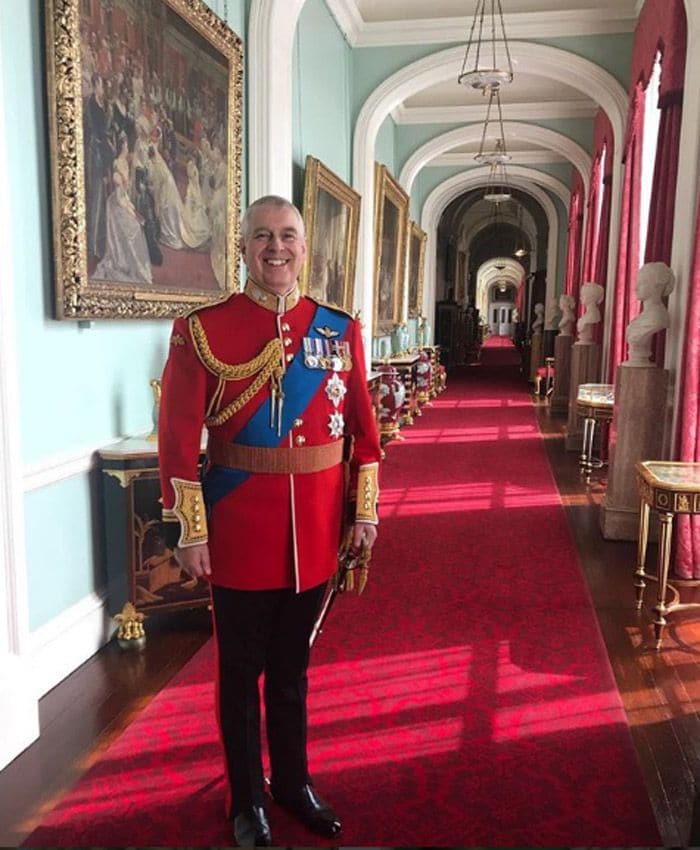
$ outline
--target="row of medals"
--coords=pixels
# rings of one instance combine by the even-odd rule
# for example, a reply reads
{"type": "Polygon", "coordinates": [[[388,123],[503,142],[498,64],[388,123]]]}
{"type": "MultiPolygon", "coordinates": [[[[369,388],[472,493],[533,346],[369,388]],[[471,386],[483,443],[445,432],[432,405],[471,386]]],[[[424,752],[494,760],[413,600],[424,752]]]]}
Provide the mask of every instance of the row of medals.
{"type": "Polygon", "coordinates": [[[316,369],[331,370],[335,372],[348,371],[352,368],[352,363],[349,342],[306,337],[303,339],[304,363],[307,368],[316,369]]]}

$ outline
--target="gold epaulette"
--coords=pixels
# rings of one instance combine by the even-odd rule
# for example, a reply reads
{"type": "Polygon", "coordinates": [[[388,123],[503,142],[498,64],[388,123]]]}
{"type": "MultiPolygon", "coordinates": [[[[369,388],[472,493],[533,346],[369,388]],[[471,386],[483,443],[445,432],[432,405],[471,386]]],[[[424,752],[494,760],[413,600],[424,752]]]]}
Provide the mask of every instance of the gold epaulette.
{"type": "Polygon", "coordinates": [[[282,341],[276,337],[269,341],[258,355],[251,360],[238,364],[229,364],[218,359],[211,349],[205,330],[196,312],[188,319],[190,332],[198,358],[209,372],[219,379],[219,384],[210,402],[205,420],[207,427],[221,425],[239,411],[255,396],[268,380],[271,382],[271,392],[274,400],[281,399],[281,380],[284,373],[284,347],[282,341]],[[256,377],[242,394],[237,397],[222,410],[220,406],[226,382],[248,379],[252,376],[256,377]]]}

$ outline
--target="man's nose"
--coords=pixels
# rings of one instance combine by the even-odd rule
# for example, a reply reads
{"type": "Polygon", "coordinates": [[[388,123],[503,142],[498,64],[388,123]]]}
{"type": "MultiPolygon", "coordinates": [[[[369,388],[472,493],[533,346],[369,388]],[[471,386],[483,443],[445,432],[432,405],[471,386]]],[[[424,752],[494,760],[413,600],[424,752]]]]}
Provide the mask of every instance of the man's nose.
{"type": "Polygon", "coordinates": [[[283,247],[283,242],[281,236],[279,235],[272,234],[268,243],[268,247],[274,250],[279,250],[283,247]]]}

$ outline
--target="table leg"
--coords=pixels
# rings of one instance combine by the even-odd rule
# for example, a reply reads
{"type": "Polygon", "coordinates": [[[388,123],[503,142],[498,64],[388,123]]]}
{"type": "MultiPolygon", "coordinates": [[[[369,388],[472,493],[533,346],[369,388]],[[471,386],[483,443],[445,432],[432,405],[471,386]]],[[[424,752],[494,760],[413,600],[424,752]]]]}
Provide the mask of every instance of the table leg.
{"type": "Polygon", "coordinates": [[[641,502],[637,557],[637,564],[635,573],[636,603],[637,610],[641,610],[643,601],[644,590],[646,585],[644,580],[649,528],[650,506],[643,498],[641,502]]]}
{"type": "Polygon", "coordinates": [[[656,643],[656,650],[660,649],[663,634],[663,630],[667,623],[666,618],[667,611],[666,600],[666,593],[670,563],[670,559],[673,523],[673,513],[664,512],[660,514],[660,535],[658,555],[658,592],[657,605],[655,609],[656,617],[654,624],[656,643]]]}
{"type": "Polygon", "coordinates": [[[590,484],[591,475],[593,467],[592,459],[595,428],[596,420],[587,416],[584,420],[583,441],[582,454],[580,460],[581,473],[583,474],[586,484],[590,484]]]}

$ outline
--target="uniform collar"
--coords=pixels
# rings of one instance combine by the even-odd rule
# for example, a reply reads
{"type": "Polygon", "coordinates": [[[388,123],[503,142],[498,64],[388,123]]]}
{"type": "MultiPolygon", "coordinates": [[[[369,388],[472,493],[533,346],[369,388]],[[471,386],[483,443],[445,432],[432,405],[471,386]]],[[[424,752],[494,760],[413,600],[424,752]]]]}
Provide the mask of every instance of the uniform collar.
{"type": "Polygon", "coordinates": [[[292,309],[298,304],[301,297],[299,290],[298,284],[295,284],[292,290],[285,295],[279,295],[263,287],[251,279],[253,278],[248,278],[244,290],[244,294],[248,296],[253,302],[266,309],[278,314],[282,314],[292,309]]]}

